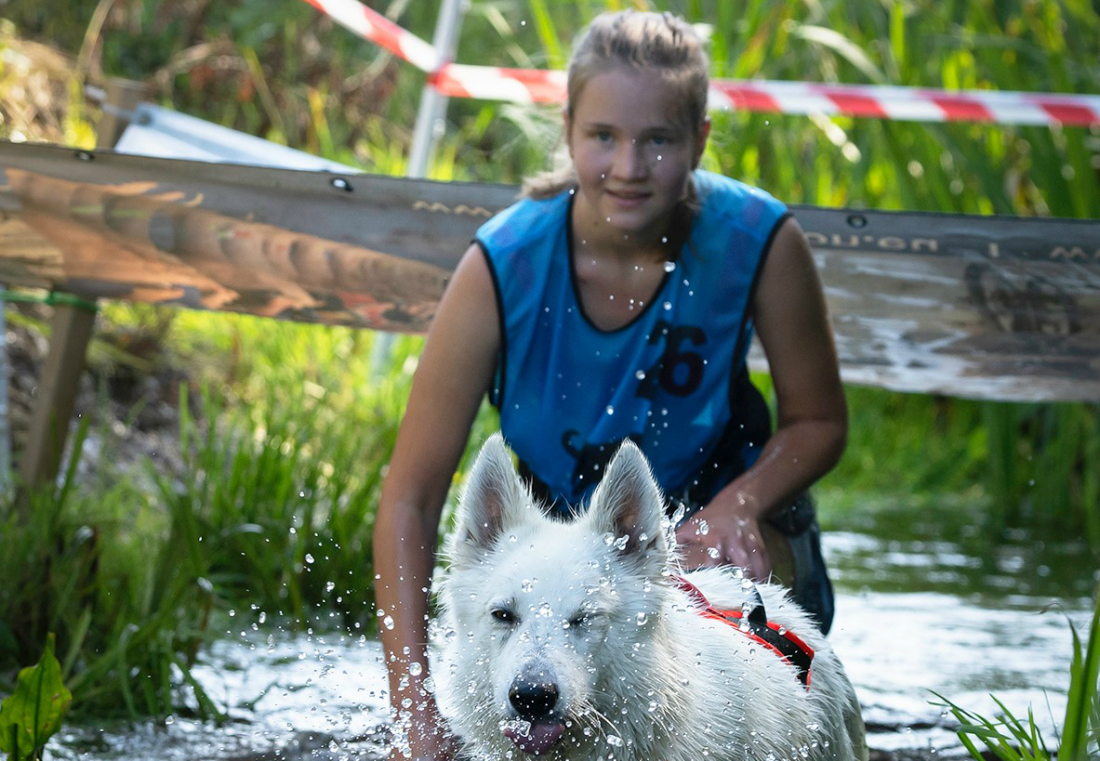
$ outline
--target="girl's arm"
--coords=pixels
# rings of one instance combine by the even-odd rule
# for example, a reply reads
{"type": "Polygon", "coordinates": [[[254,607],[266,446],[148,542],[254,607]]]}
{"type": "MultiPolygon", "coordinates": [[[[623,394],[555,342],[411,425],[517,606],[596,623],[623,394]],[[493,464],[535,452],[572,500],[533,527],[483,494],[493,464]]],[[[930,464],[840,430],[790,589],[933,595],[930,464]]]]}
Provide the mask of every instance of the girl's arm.
{"type": "Polygon", "coordinates": [[[716,495],[713,501],[678,529],[685,567],[734,563],[755,578],[766,579],[772,570],[758,524],[770,512],[788,503],[836,465],[845,447],[847,434],[847,408],[840,379],[835,347],[822,288],[808,242],[794,218],[788,218],[777,233],[763,268],[752,307],[755,326],[769,363],[778,405],[778,428],[764,448],[756,464],[716,495]],[[702,519],[710,526],[706,534],[697,530],[702,519]],[[717,548],[717,556],[707,551],[717,548]]]}
{"type": "MultiPolygon", "coordinates": [[[[442,725],[433,696],[423,688],[429,675],[427,654],[429,591],[442,509],[481,400],[491,381],[500,340],[496,297],[487,262],[476,243],[463,256],[443,297],[428,334],[383,487],[373,534],[375,585],[381,637],[388,671],[391,711],[402,719],[394,726],[398,748],[407,739],[412,759],[453,757],[453,742],[441,732],[442,725]]],[[[402,757],[396,746],[391,758],[402,757]]]]}

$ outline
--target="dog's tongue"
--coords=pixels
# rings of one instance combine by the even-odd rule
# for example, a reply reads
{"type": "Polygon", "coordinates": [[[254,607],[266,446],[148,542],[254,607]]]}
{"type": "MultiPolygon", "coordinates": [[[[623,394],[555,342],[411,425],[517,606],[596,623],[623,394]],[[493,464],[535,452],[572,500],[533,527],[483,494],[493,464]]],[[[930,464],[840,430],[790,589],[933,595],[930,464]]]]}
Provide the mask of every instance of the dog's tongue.
{"type": "Polygon", "coordinates": [[[519,726],[512,725],[504,727],[504,734],[523,752],[534,755],[538,755],[547,751],[559,740],[565,729],[564,724],[557,722],[536,722],[530,724],[526,732],[522,731],[528,726],[525,722],[519,726]]]}

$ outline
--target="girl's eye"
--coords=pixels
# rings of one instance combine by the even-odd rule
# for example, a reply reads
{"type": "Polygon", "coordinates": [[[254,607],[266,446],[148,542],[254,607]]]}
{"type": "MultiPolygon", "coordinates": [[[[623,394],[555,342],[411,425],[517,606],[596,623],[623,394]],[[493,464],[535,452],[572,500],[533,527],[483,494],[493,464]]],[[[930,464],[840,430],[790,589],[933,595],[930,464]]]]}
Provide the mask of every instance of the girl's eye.
{"type": "Polygon", "coordinates": [[[503,623],[513,623],[515,620],[515,616],[513,612],[509,610],[501,608],[496,608],[491,611],[492,618],[497,621],[503,623]]]}
{"type": "Polygon", "coordinates": [[[668,145],[672,141],[666,136],[655,136],[650,139],[652,143],[657,146],[664,146],[668,145]]]}
{"type": "Polygon", "coordinates": [[[595,133],[596,139],[601,142],[609,142],[611,139],[611,133],[608,131],[599,131],[595,133]]]}

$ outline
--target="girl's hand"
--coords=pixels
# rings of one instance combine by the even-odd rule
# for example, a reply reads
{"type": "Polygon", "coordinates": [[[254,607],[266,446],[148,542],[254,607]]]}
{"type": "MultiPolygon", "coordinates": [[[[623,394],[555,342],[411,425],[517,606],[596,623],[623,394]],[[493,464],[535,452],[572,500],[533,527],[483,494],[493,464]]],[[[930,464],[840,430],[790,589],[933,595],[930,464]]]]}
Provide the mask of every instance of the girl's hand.
{"type": "Polygon", "coordinates": [[[724,565],[738,566],[744,570],[746,577],[756,580],[765,580],[771,575],[772,563],[766,547],[758,518],[749,510],[716,500],[679,526],[676,531],[676,538],[680,549],[682,566],[686,569],[724,565]]]}
{"type": "Polygon", "coordinates": [[[410,718],[403,722],[395,722],[393,729],[399,740],[393,743],[389,755],[389,761],[452,761],[457,757],[459,749],[458,744],[440,714],[434,696],[428,694],[417,710],[412,712],[410,718]]]}

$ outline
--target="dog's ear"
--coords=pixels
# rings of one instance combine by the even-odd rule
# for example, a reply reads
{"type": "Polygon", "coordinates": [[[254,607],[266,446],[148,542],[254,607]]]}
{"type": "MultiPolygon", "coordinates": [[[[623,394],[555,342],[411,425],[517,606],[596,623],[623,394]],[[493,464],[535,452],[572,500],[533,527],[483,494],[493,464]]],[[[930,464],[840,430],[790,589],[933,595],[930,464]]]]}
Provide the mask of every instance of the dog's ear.
{"type": "Polygon", "coordinates": [[[593,496],[590,511],[591,519],[596,521],[602,530],[610,531],[619,543],[624,554],[647,553],[651,550],[664,551],[665,539],[661,521],[664,510],[664,499],[643,453],[631,440],[625,440],[607,468],[603,478],[593,496]]]}
{"type": "Polygon", "coordinates": [[[511,524],[526,506],[530,499],[528,491],[516,473],[509,453],[500,434],[495,432],[483,445],[471,471],[460,502],[457,524],[455,549],[459,551],[464,547],[486,549],[490,548],[506,526],[511,524]]]}

